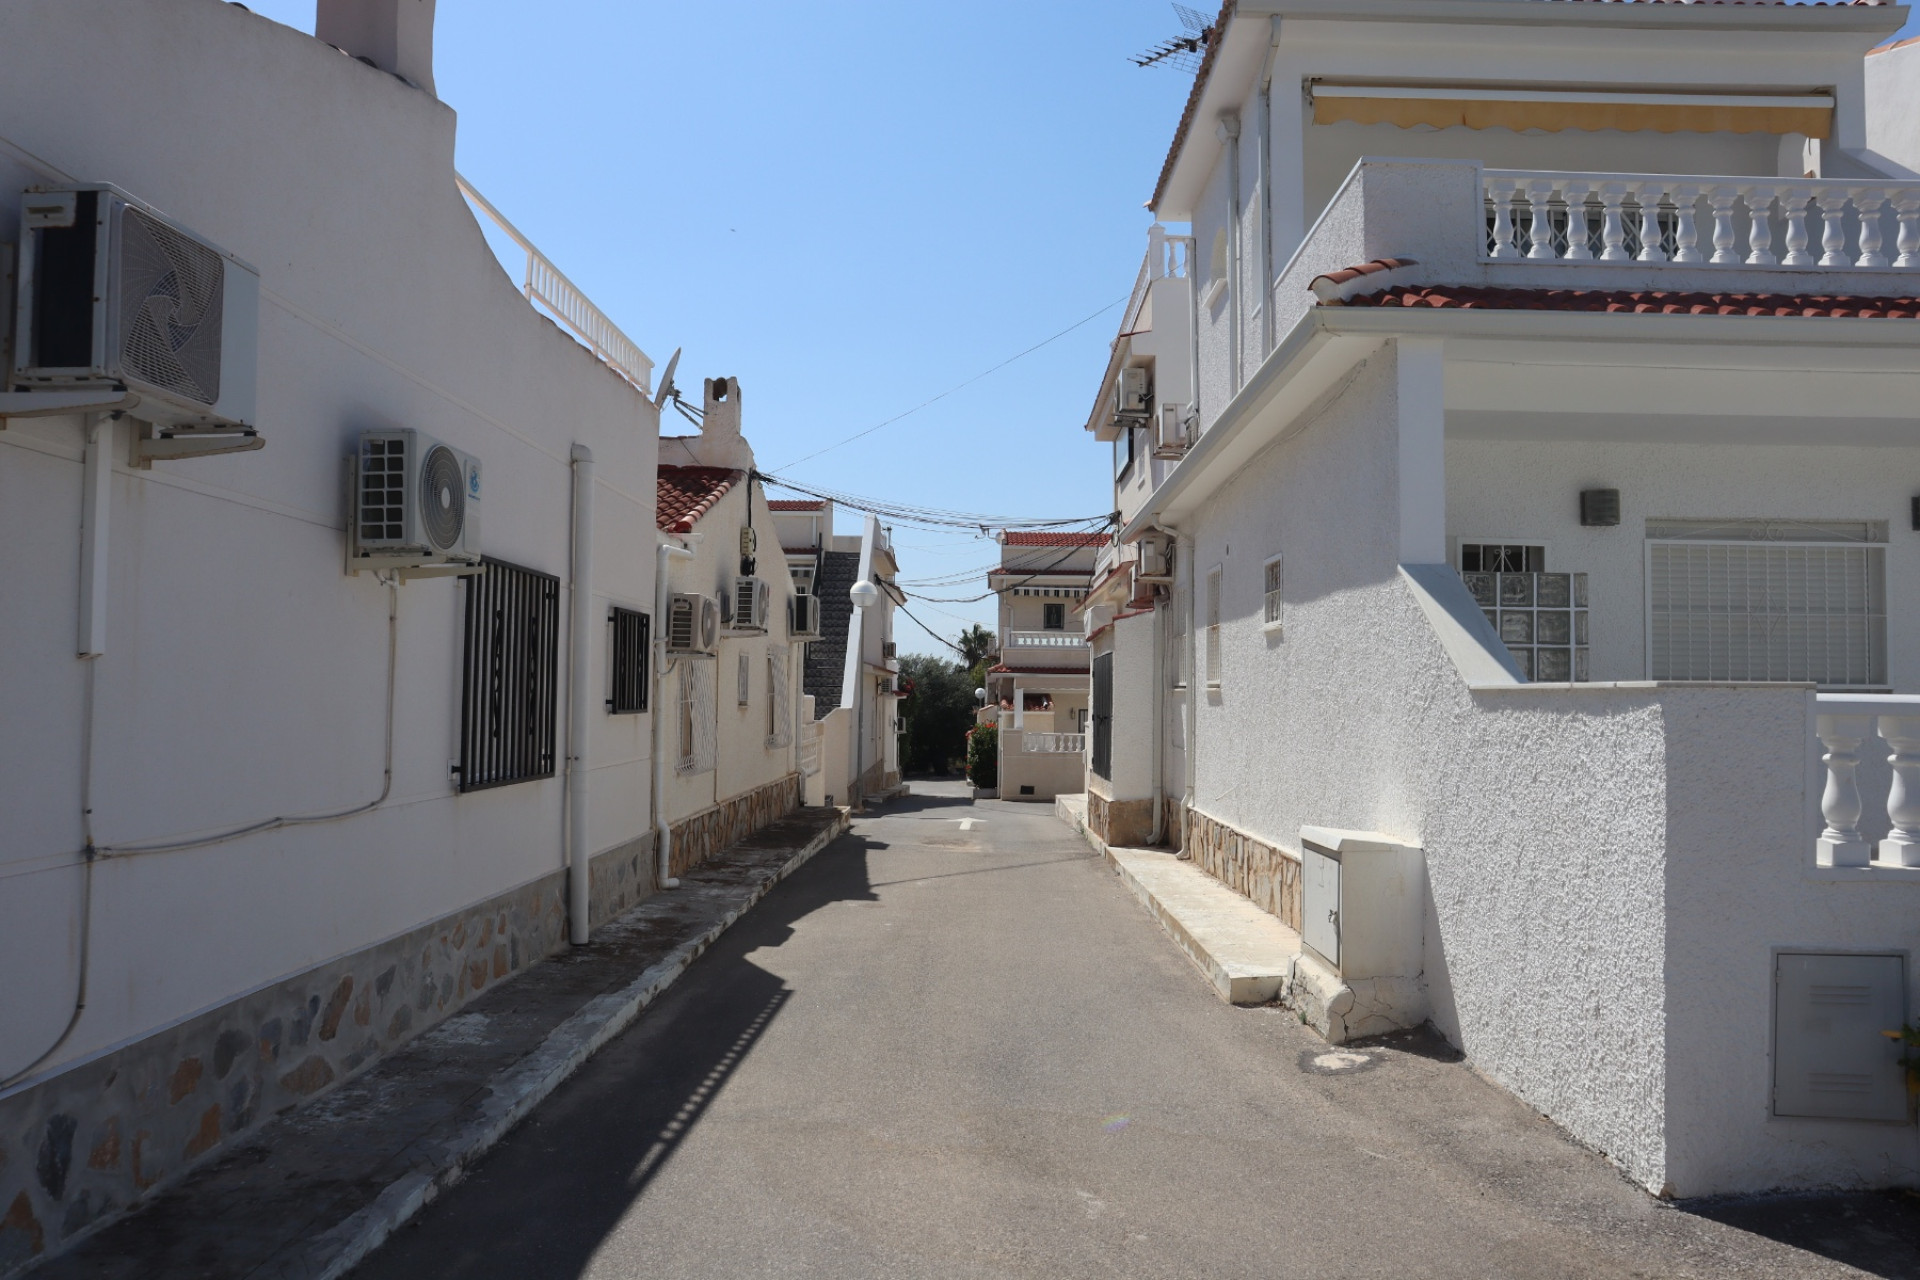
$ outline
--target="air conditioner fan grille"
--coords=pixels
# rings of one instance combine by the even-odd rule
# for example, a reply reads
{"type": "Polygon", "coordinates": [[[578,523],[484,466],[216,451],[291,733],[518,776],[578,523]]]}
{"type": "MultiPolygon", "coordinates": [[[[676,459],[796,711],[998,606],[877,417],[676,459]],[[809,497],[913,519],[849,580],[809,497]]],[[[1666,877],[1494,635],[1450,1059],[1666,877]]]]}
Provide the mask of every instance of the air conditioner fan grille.
{"type": "Polygon", "coordinates": [[[464,522],[464,473],[459,461],[449,448],[437,444],[429,452],[421,468],[420,491],[420,524],[427,541],[438,551],[450,550],[459,542],[464,522]]]}
{"type": "Polygon", "coordinates": [[[129,206],[121,218],[122,268],[119,284],[119,322],[122,365],[131,376],[200,404],[212,405],[219,399],[225,264],[219,253],[129,206]]]}

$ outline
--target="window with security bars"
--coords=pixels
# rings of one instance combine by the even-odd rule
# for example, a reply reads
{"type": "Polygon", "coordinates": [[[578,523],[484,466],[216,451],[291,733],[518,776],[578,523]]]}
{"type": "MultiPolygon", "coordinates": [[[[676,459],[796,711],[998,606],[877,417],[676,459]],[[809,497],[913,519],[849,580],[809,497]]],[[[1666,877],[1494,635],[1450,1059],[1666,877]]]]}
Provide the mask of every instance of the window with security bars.
{"type": "Polygon", "coordinates": [[[793,716],[789,688],[789,652],[786,645],[768,645],[767,660],[769,683],[767,749],[780,749],[791,745],[793,716]]]}
{"type": "Polygon", "coordinates": [[[488,559],[481,574],[465,577],[466,596],[460,752],[457,768],[462,792],[552,776],[555,771],[555,735],[557,704],[558,577],[488,559]]]}
{"type": "Polygon", "coordinates": [[[1208,572],[1206,583],[1206,600],[1207,608],[1205,642],[1206,682],[1209,688],[1220,688],[1222,663],[1221,650],[1221,595],[1223,570],[1221,566],[1216,566],[1208,572]]]}
{"type": "Polygon", "coordinates": [[[1824,687],[1885,686],[1887,636],[1884,547],[1863,542],[1683,538],[1648,540],[1648,671],[1652,679],[1760,682],[1810,682],[1824,687]]]}
{"type": "Polygon", "coordinates": [[[1191,589],[1181,585],[1175,592],[1168,622],[1170,633],[1168,670],[1171,687],[1178,689],[1186,688],[1188,681],[1188,667],[1190,659],[1188,640],[1192,624],[1191,589]]]}
{"type": "Polygon", "coordinates": [[[717,718],[716,661],[684,658],[679,663],[678,703],[679,719],[679,748],[676,773],[692,774],[710,771],[715,767],[717,718]]]}
{"type": "Polygon", "coordinates": [[[613,714],[645,713],[648,709],[650,618],[646,613],[614,606],[610,615],[611,640],[610,647],[611,691],[608,703],[609,712],[613,714]]]}
{"type": "Polygon", "coordinates": [[[1266,629],[1277,629],[1282,622],[1283,594],[1282,557],[1276,555],[1264,563],[1264,591],[1263,624],[1266,629]]]}
{"type": "Polygon", "coordinates": [[[1462,542],[1458,547],[1460,572],[1515,573],[1538,573],[1546,570],[1544,546],[1507,543],[1462,542]]]}

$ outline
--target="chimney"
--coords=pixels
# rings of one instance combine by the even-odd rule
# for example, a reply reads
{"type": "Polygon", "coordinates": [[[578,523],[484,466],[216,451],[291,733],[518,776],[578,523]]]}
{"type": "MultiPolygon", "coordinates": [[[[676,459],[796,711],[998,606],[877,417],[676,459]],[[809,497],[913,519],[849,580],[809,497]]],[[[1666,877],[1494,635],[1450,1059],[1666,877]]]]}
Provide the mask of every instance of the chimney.
{"type": "Polygon", "coordinates": [[[436,0],[317,0],[315,35],[319,39],[398,76],[432,95],[435,91],[432,67],[433,26],[436,0]]]}
{"type": "Polygon", "coordinates": [[[754,466],[753,452],[741,432],[740,388],[737,379],[724,377],[704,380],[704,413],[699,436],[679,440],[689,461],[696,465],[748,470],[754,466]]]}

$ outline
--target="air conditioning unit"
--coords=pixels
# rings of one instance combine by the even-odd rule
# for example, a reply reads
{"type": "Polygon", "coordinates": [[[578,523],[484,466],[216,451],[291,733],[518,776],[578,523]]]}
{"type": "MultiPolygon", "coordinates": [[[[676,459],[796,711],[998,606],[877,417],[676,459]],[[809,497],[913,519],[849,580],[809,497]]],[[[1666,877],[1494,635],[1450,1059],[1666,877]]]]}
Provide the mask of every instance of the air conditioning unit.
{"type": "Polygon", "coordinates": [[[12,416],[109,408],[124,410],[159,434],[139,460],[259,448],[255,419],[259,275],[252,267],[109,185],[29,190],[23,198],[13,350],[8,386],[0,397],[0,412],[12,416]]]}
{"type": "Polygon", "coordinates": [[[1172,560],[1169,540],[1159,536],[1147,536],[1138,543],[1138,576],[1143,579],[1170,580],[1172,575],[1172,560]]]}
{"type": "Polygon", "coordinates": [[[708,596],[675,593],[670,597],[664,643],[669,653],[688,654],[712,654],[717,648],[720,629],[720,617],[717,602],[708,596]]]}
{"type": "Polygon", "coordinates": [[[766,630],[770,591],[767,581],[756,577],[740,576],[733,579],[731,624],[733,628],[743,630],[766,630]]]}
{"type": "Polygon", "coordinates": [[[481,462],[413,429],[363,431],[354,463],[349,548],[349,571],[390,568],[444,572],[472,571],[481,561],[480,527],[481,462]]]}
{"type": "Polygon", "coordinates": [[[1151,392],[1149,370],[1142,366],[1121,368],[1114,384],[1111,413],[1114,418],[1124,420],[1143,420],[1149,414],[1151,392]]]}
{"type": "Polygon", "coordinates": [[[789,634],[795,638],[817,638],[820,634],[819,598],[808,595],[795,595],[789,602],[790,617],[789,634]]]}
{"type": "Polygon", "coordinates": [[[1189,445],[1182,405],[1167,403],[1160,406],[1155,448],[1156,455],[1162,457],[1177,457],[1185,452],[1189,445]]]}

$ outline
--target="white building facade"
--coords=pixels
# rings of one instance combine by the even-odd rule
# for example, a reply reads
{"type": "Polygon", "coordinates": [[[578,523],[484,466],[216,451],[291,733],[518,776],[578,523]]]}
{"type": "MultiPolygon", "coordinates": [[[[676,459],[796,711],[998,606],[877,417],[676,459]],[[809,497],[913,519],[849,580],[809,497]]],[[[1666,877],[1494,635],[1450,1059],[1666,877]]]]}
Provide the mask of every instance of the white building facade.
{"type": "Polygon", "coordinates": [[[997,594],[996,661],[988,668],[983,722],[997,725],[999,796],[1004,799],[1042,801],[1083,790],[1090,730],[1088,693],[1090,647],[1080,612],[1092,582],[1094,562],[1111,542],[1110,534],[1011,529],[1000,532],[1001,562],[988,576],[989,589],[997,594]]]}
{"type": "Polygon", "coordinates": [[[320,1],[317,39],[216,0],[28,2],[10,6],[0,88],[0,246],[23,271],[0,434],[0,633],[0,972],[0,1272],[69,1243],[281,1110],[315,1096],[652,890],[656,822],[647,648],[631,624],[654,611],[657,419],[648,360],[541,258],[530,264],[528,289],[582,323],[578,339],[532,307],[490,251],[454,171],[455,114],[431,92],[431,3],[320,1]],[[211,435],[138,385],[25,377],[45,366],[57,241],[116,205],[102,183],[128,195],[101,270],[144,295],[109,334],[158,316],[162,343],[184,362],[220,331],[222,406],[252,382],[254,404],[211,435]],[[447,555],[360,554],[383,537],[374,478],[391,461],[394,528],[454,523],[458,545],[447,555]],[[146,226],[177,227],[172,258],[139,266],[127,236],[146,226]],[[206,278],[259,285],[210,311],[206,278]],[[452,482],[434,478],[428,439],[452,450],[452,482]],[[166,110],[154,111],[156,58],[165,59],[166,110]]]}
{"type": "Polygon", "coordinates": [[[1159,221],[1089,428],[1142,461],[1115,470],[1124,528],[1086,611],[1114,664],[1110,695],[1095,682],[1093,719],[1114,725],[1103,819],[1089,778],[1088,826],[1115,843],[1165,841],[1305,935],[1291,997],[1323,1031],[1354,1036],[1430,1020],[1484,1070],[1654,1191],[1683,1196],[1781,1187],[1912,1182],[1920,1153],[1895,1048],[1878,1034],[1910,1018],[1920,870],[1910,783],[1920,695],[1920,505],[1920,203],[1911,126],[1885,123],[1902,49],[1867,56],[1907,15],[1897,7],[1587,5],[1547,1],[1267,0],[1226,6],[1151,205],[1159,221]],[[1368,971],[1359,940],[1386,930],[1402,960],[1368,971]],[[1397,858],[1385,898],[1360,894],[1370,856],[1397,858]]]}

